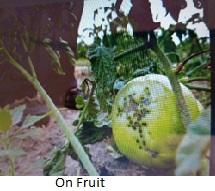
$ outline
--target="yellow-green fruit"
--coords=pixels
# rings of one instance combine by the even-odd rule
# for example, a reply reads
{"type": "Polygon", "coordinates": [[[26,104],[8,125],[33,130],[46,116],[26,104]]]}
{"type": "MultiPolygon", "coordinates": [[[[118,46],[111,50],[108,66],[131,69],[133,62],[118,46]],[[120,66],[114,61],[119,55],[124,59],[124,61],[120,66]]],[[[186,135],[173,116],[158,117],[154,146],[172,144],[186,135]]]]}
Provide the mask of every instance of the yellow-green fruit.
{"type": "MultiPolygon", "coordinates": [[[[182,139],[186,131],[186,130],[183,126],[176,102],[176,98],[173,92],[168,78],[162,75],[150,74],[143,77],[139,77],[127,83],[125,87],[119,91],[115,99],[111,115],[114,139],[119,150],[127,157],[131,160],[152,168],[159,168],[170,169],[175,167],[175,160],[176,150],[182,139]]],[[[191,114],[193,120],[198,117],[202,108],[201,104],[197,101],[191,91],[181,84],[182,91],[191,114]]]]}

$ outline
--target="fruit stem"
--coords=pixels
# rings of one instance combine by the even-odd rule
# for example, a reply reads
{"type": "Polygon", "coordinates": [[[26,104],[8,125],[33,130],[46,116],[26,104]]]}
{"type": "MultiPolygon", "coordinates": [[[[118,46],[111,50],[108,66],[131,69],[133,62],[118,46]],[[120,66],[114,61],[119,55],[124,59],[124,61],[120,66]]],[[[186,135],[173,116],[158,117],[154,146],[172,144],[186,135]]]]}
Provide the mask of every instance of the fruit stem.
{"type": "Polygon", "coordinates": [[[182,93],[182,92],[179,81],[178,82],[176,74],[174,71],[171,67],[171,65],[170,61],[166,56],[159,46],[156,38],[153,32],[151,32],[150,35],[150,41],[152,50],[157,54],[158,59],[159,59],[166,74],[169,79],[173,91],[176,97],[177,103],[179,109],[180,115],[182,119],[182,122],[185,128],[189,127],[188,126],[192,121],[192,119],[189,111],[188,106],[186,102],[182,93]]]}

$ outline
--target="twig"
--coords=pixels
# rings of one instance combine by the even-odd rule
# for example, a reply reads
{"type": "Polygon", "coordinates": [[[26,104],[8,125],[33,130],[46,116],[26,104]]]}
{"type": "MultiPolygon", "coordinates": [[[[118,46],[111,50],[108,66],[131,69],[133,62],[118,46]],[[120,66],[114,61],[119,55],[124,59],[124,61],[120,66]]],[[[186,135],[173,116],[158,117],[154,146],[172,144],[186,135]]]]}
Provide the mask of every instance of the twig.
{"type": "Polygon", "coordinates": [[[211,50],[209,49],[207,50],[205,50],[194,53],[181,62],[179,64],[176,68],[175,71],[177,75],[182,69],[187,62],[194,57],[198,56],[199,55],[207,52],[211,50]]]}
{"type": "Polygon", "coordinates": [[[36,79],[37,77],[33,63],[29,55],[28,58],[28,62],[30,66],[33,77],[36,79]]]}

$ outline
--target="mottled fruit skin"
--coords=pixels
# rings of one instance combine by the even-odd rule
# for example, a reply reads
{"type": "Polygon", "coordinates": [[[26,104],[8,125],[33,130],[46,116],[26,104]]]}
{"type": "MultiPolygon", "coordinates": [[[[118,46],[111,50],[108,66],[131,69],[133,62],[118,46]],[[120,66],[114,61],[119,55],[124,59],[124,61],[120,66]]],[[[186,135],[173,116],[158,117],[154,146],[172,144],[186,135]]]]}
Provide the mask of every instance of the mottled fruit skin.
{"type": "MultiPolygon", "coordinates": [[[[170,169],[175,168],[175,162],[176,150],[186,132],[185,128],[183,126],[176,102],[176,98],[173,92],[169,81],[166,76],[154,74],[150,74],[143,77],[139,77],[127,83],[125,87],[119,91],[115,99],[111,115],[114,139],[119,150],[128,158],[133,161],[144,165],[150,168],[161,169],[170,169]]],[[[202,108],[201,104],[195,99],[191,91],[181,84],[182,91],[191,114],[192,119],[195,120],[199,115],[202,108]]]]}

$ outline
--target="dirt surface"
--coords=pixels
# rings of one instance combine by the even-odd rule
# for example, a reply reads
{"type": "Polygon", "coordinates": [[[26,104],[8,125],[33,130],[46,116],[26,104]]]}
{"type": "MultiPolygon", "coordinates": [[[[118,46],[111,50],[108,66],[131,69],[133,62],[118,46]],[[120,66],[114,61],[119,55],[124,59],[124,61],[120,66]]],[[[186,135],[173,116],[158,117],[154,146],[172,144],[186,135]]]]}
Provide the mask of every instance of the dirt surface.
{"type": "MultiPolygon", "coordinates": [[[[47,125],[37,126],[33,126],[29,129],[39,128],[41,131],[41,136],[31,136],[23,140],[22,144],[22,148],[27,154],[16,157],[16,175],[34,175],[43,176],[43,167],[33,169],[29,171],[29,167],[34,163],[42,159],[48,158],[52,157],[53,149],[59,147],[65,143],[65,138],[64,134],[58,124],[52,120],[47,125]]],[[[121,161],[115,159],[107,152],[108,140],[104,140],[92,145],[87,145],[90,151],[92,164],[94,164],[98,172],[102,175],[140,175],[146,175],[146,169],[142,166],[131,162],[127,160],[121,161]]],[[[86,171],[82,167],[79,161],[73,160],[69,155],[66,159],[66,167],[65,171],[66,175],[88,175],[86,171]]],[[[68,110],[64,111],[60,111],[68,124],[72,124],[73,120],[77,118],[79,111],[75,110],[68,110]]],[[[0,157],[0,174],[7,174],[9,168],[9,164],[7,158],[0,157]]],[[[71,125],[72,132],[76,128],[71,125]]],[[[17,140],[13,143],[16,145],[18,143],[17,140]]],[[[15,126],[12,128],[16,129],[19,127],[15,126]]]]}

